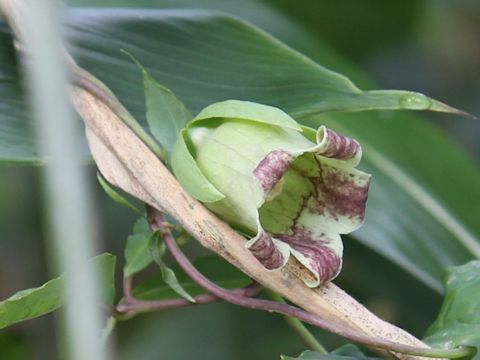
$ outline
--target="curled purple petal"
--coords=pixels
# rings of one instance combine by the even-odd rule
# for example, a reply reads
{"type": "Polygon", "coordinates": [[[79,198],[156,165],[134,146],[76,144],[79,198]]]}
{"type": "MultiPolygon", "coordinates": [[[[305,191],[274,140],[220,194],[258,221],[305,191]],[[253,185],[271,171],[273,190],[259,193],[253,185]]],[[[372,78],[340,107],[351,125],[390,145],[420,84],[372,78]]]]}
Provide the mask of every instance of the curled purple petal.
{"type": "Polygon", "coordinates": [[[317,154],[330,158],[342,160],[346,160],[355,158],[361,151],[360,144],[356,140],[346,136],[337,133],[329,128],[323,127],[320,132],[320,136],[323,135],[322,143],[325,140],[325,149],[317,154]]]}
{"type": "Polygon", "coordinates": [[[337,133],[325,127],[321,127],[317,134],[318,145],[307,150],[301,155],[295,155],[283,150],[273,150],[259,162],[253,171],[254,178],[266,195],[265,201],[259,211],[262,229],[247,245],[253,254],[267,269],[274,270],[282,267],[291,255],[303,266],[310,271],[313,277],[303,279],[308,286],[314,287],[332,280],[341,270],[343,246],[339,234],[352,232],[360,226],[364,218],[370,180],[370,175],[354,169],[362,154],[360,144],[355,140],[337,133]]]}
{"type": "Polygon", "coordinates": [[[314,274],[318,282],[313,285],[323,284],[333,279],[339,273],[342,262],[341,255],[327,245],[333,241],[325,235],[318,238],[314,237],[311,232],[303,228],[296,228],[293,235],[287,235],[281,234],[275,235],[276,238],[288,244],[294,250],[292,255],[296,256],[295,251],[301,254],[304,259],[299,259],[298,254],[296,257],[302,264],[314,274]]]}
{"type": "Polygon", "coordinates": [[[294,160],[294,156],[285,151],[281,150],[273,150],[263,159],[259,163],[253,172],[255,177],[265,192],[269,191],[275,186],[289,168],[291,164],[294,160]]]}
{"type": "Polygon", "coordinates": [[[250,241],[247,245],[249,249],[258,261],[260,261],[264,267],[270,270],[278,269],[284,265],[287,260],[279,248],[274,242],[271,236],[266,232],[262,230],[255,238],[250,241]]]}

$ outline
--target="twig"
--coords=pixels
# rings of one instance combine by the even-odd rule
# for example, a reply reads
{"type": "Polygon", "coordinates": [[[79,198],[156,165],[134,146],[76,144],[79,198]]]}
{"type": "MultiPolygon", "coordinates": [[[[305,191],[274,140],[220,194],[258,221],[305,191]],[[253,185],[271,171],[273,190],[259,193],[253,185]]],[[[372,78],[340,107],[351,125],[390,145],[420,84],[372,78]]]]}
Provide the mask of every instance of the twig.
{"type": "Polygon", "coordinates": [[[277,313],[297,318],[305,322],[333,333],[355,342],[363,344],[374,348],[387,350],[401,353],[426,357],[431,357],[460,358],[472,354],[472,348],[462,347],[454,349],[437,349],[421,348],[366,335],[350,329],[340,324],[323,319],[302,309],[288,304],[271,301],[263,299],[251,298],[246,297],[220,287],[206,278],[194,267],[183,253],[176,243],[172,234],[168,228],[162,227],[163,222],[163,214],[154,209],[149,211],[155,220],[155,225],[162,235],[169,251],[182,269],[196,282],[203,288],[219,298],[229,302],[243,307],[277,313]]]}
{"type": "Polygon", "coordinates": [[[69,62],[73,85],[85,90],[94,96],[103,103],[110,108],[110,110],[119,116],[124,123],[128,125],[143,142],[165,163],[167,158],[165,151],[157,143],[143,128],[118,100],[115,96],[105,85],[92,75],[75,64],[73,60],[69,62]]]}
{"type": "Polygon", "coordinates": [[[125,276],[123,280],[123,286],[124,296],[126,303],[130,303],[136,300],[135,299],[133,296],[132,291],[132,285],[133,277],[131,276],[125,276]]]}
{"type": "MultiPolygon", "coordinates": [[[[159,300],[151,301],[141,300],[131,297],[130,300],[118,305],[115,310],[120,314],[120,317],[126,316],[130,317],[139,313],[144,312],[156,311],[202,304],[212,303],[223,299],[211,294],[200,294],[202,295],[193,296],[196,302],[194,303],[183,298],[179,298],[159,300]]],[[[262,289],[258,284],[252,284],[252,285],[239,289],[231,290],[232,292],[245,297],[252,297],[258,295],[262,289]]]]}
{"type": "MultiPolygon", "coordinates": [[[[134,297],[132,288],[133,276],[129,276],[125,276],[123,281],[124,303],[119,304],[114,310],[114,314],[117,319],[123,319],[130,318],[139,313],[164,310],[168,309],[184,307],[192,305],[204,304],[223,300],[212,294],[203,294],[195,296],[194,295],[195,303],[183,298],[179,298],[156,300],[141,300],[134,297]]],[[[262,291],[263,287],[256,283],[254,283],[246,287],[232,290],[231,291],[246,297],[252,297],[257,295],[262,291]]],[[[169,229],[169,224],[165,223],[161,223],[163,227],[169,229]]]]}

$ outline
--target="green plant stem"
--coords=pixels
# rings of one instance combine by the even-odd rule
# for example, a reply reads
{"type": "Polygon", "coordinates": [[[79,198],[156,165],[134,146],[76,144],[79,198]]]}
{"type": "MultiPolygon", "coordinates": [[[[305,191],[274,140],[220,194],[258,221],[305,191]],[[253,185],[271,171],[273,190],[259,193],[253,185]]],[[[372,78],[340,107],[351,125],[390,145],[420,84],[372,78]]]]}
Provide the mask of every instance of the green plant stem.
{"type": "Polygon", "coordinates": [[[102,344],[106,344],[109,338],[115,327],[117,320],[112,316],[110,317],[109,317],[104,328],[103,328],[101,336],[101,342],[102,344]]]}
{"type": "MultiPolygon", "coordinates": [[[[283,317],[287,323],[297,334],[308,347],[312,350],[322,354],[328,354],[328,352],[324,346],[320,343],[302,322],[296,318],[287,315],[283,315],[283,317]]],[[[266,290],[265,292],[268,297],[277,302],[286,304],[285,300],[281,296],[274,292],[270,290],[266,290]]]]}

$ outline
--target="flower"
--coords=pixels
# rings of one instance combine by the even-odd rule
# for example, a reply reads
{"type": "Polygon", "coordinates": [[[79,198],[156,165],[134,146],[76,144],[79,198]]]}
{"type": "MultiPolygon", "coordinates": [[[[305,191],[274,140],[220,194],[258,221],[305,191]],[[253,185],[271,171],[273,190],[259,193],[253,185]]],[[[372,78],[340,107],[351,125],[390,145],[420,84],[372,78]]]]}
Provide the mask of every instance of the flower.
{"type": "Polygon", "coordinates": [[[342,263],[343,246],[340,235],[352,232],[362,224],[371,176],[355,168],[361,158],[362,151],[358,142],[323,126],[316,130],[302,126],[278,108],[255,103],[235,100],[230,100],[210,105],[200,112],[181,132],[172,153],[171,163],[174,174],[187,191],[217,215],[247,237],[246,245],[255,257],[269,270],[282,269],[291,255],[313,275],[303,279],[308,286],[315,287],[331,280],[339,273],[342,263]]]}

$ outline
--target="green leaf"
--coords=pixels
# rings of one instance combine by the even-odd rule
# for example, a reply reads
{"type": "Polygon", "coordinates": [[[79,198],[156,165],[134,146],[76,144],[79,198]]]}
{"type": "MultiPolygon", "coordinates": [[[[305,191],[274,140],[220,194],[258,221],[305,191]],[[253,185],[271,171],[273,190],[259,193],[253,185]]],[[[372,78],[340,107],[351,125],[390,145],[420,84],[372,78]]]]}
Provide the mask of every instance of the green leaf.
{"type": "Polygon", "coordinates": [[[186,108],[184,104],[178,99],[172,91],[157,82],[135,57],[129,53],[125,51],[132,59],[141,70],[143,77],[143,84],[145,93],[146,119],[149,126],[150,130],[163,148],[170,154],[177,140],[180,130],[184,128],[187,122],[191,120],[192,116],[186,108]]]}
{"type": "MultiPolygon", "coordinates": [[[[57,309],[64,305],[63,295],[64,275],[51,280],[39,287],[23,290],[0,302],[0,329],[22,321],[41,316],[57,309]]],[[[114,278],[114,274],[116,259],[113,255],[106,253],[93,258],[93,260],[98,269],[102,278],[102,291],[106,302],[112,304],[115,295],[114,278]]]]}
{"type": "Polygon", "coordinates": [[[40,287],[20,291],[0,303],[0,328],[6,327],[18,322],[34,318],[50,312],[58,308],[64,304],[62,297],[63,281],[63,275],[62,277],[51,280],[40,287]]]}
{"type": "Polygon", "coordinates": [[[343,346],[328,354],[321,354],[316,352],[310,351],[306,351],[302,353],[299,357],[291,357],[283,355],[281,357],[282,360],[379,360],[379,358],[373,357],[369,357],[363,354],[354,344],[348,344],[343,346]]]}
{"type": "Polygon", "coordinates": [[[105,325],[102,330],[101,335],[101,343],[105,345],[107,342],[110,336],[115,328],[117,321],[117,319],[112,316],[110,316],[107,320],[105,325]]]}
{"type": "MultiPolygon", "coordinates": [[[[218,256],[205,256],[197,259],[193,262],[194,266],[204,275],[219,286],[229,289],[241,288],[251,284],[251,279],[247,277],[244,273],[234,267],[218,256]]],[[[158,300],[178,297],[178,294],[171,289],[162,278],[161,273],[146,280],[133,290],[134,297],[145,300],[158,300]]],[[[200,286],[188,277],[178,265],[174,265],[172,268],[176,275],[179,283],[192,297],[206,292],[200,286]]]]}
{"type": "Polygon", "coordinates": [[[145,269],[153,260],[149,247],[149,241],[153,234],[149,227],[147,220],[145,218],[141,218],[136,221],[133,231],[133,234],[128,237],[124,253],[126,261],[124,268],[124,276],[129,276],[145,269]]]}
{"type": "MultiPolygon", "coordinates": [[[[153,10],[78,10],[69,12],[70,35],[73,45],[72,50],[79,63],[106,83],[134,115],[145,124],[143,90],[135,65],[119,53],[120,48],[135,54],[152,75],[176,94],[193,114],[212,103],[228,99],[242,99],[276,106],[302,122],[312,126],[312,118],[305,115],[321,111],[329,100],[316,80],[325,70],[247,23],[214,12],[185,10],[165,11],[153,10]]],[[[365,225],[353,235],[365,244],[405,269],[441,293],[441,279],[445,266],[464,263],[478,255],[478,241],[480,226],[477,217],[480,200],[480,172],[464,152],[433,125],[410,113],[397,112],[390,117],[375,113],[333,114],[326,123],[328,127],[358,139],[365,149],[361,169],[373,174],[365,225]]],[[[0,162],[40,163],[28,129],[31,125],[24,104],[11,41],[4,25],[0,28],[0,162]]],[[[216,2],[225,11],[231,6],[256,20],[261,25],[308,52],[316,61],[342,71],[369,88],[375,88],[367,76],[328,49],[320,42],[294,24],[252,1],[248,1],[248,6],[235,6],[230,2],[216,2]]]]}
{"type": "Polygon", "coordinates": [[[184,180],[183,182],[186,189],[189,193],[197,199],[203,202],[213,202],[221,200],[225,197],[221,192],[217,190],[213,184],[206,178],[198,167],[187,146],[185,139],[185,134],[186,130],[185,129],[180,132],[180,137],[175,146],[171,161],[173,170],[179,180],[184,180]]]}
{"type": "MultiPolygon", "coordinates": [[[[73,10],[65,20],[69,24],[74,55],[86,67],[108,84],[139,120],[144,118],[136,72],[121,58],[120,49],[124,49],[140,60],[152,75],[186,102],[190,111],[196,112],[210,103],[228,99],[243,99],[273,105],[284,104],[279,107],[296,117],[328,111],[355,111],[377,109],[419,109],[452,112],[457,111],[437,101],[406,91],[361,91],[346,77],[325,68],[289,48],[272,37],[246,23],[219,13],[206,11],[110,10],[73,10]],[[112,31],[123,35],[111,37],[112,31]],[[104,63],[99,68],[95,62],[104,63]],[[113,60],[117,65],[111,66],[113,60]]],[[[4,24],[0,29],[0,90],[2,109],[0,120],[2,130],[0,134],[0,158],[7,162],[41,163],[36,152],[30,128],[31,124],[23,100],[11,39],[4,24]]],[[[156,126],[151,128],[163,139],[170,138],[156,126]]],[[[148,80],[150,89],[159,96],[161,90],[148,80]]],[[[168,103],[174,104],[175,100],[167,95],[168,103]]],[[[152,121],[157,110],[152,110],[152,121]]]]}
{"type": "MultiPolygon", "coordinates": [[[[93,26],[107,32],[110,25],[122,23],[121,31],[126,32],[121,41],[114,39],[101,53],[119,59],[118,47],[126,44],[125,49],[139,59],[147,69],[163,68],[161,72],[149,71],[152,75],[186,102],[190,111],[197,112],[213,101],[205,102],[205,97],[220,99],[247,99],[260,96],[254,102],[267,103],[282,101],[288,102],[287,111],[295,116],[319,113],[327,111],[355,111],[377,109],[429,109],[437,111],[456,112],[452,108],[416,93],[395,90],[379,91],[361,91],[346,77],[325,68],[289,48],[272,37],[246,23],[222,14],[210,11],[158,11],[152,10],[78,11],[71,12],[68,22],[76,24],[70,37],[80,48],[93,41],[83,33],[82,25],[103,18],[106,23],[93,26]],[[180,92],[175,88],[177,83],[188,83],[189,87],[183,86],[180,92]],[[155,58],[136,54],[155,53],[155,58]],[[154,30],[155,37],[147,36],[154,30]],[[138,21],[136,16],[142,16],[142,21],[138,21]],[[141,40],[136,34],[141,31],[141,40]]],[[[136,75],[122,72],[116,80],[122,83],[136,75]]],[[[88,50],[97,52],[98,43],[88,50]]],[[[119,75],[122,69],[109,69],[119,75]]],[[[94,39],[103,43],[102,34],[94,39]]],[[[80,57],[87,54],[81,49],[80,57]]]]}
{"type": "Polygon", "coordinates": [[[166,251],[166,247],[161,238],[161,237],[158,231],[150,236],[149,243],[149,248],[153,259],[159,267],[160,269],[163,281],[174,291],[179,295],[193,303],[197,301],[185,290],[179,282],[175,273],[172,269],[167,266],[163,260],[163,256],[166,251]]]}
{"type": "Polygon", "coordinates": [[[15,51],[12,45],[11,37],[5,25],[0,22],[0,163],[31,164],[38,164],[43,163],[43,159],[38,154],[33,131],[33,124],[29,116],[24,99],[16,58],[15,51]]]}
{"type": "Polygon", "coordinates": [[[113,304],[116,292],[115,287],[115,278],[116,256],[109,253],[105,253],[95,257],[93,260],[98,268],[99,275],[101,276],[101,289],[104,301],[108,304],[113,304]]]}
{"type": "Polygon", "coordinates": [[[101,174],[97,172],[97,179],[105,192],[112,200],[128,208],[129,208],[141,216],[144,216],[143,212],[134,205],[128,200],[117,192],[102,176],[101,174]]]}
{"type": "Polygon", "coordinates": [[[475,260],[461,266],[449,268],[445,284],[446,288],[444,301],[438,317],[428,331],[427,337],[423,340],[433,347],[440,348],[449,348],[464,345],[477,347],[477,355],[474,359],[480,359],[478,352],[480,346],[480,260],[475,260]]]}
{"type": "Polygon", "coordinates": [[[189,125],[189,127],[201,126],[202,120],[209,120],[217,118],[236,118],[244,120],[252,121],[270,125],[275,125],[284,128],[288,128],[294,130],[301,130],[301,129],[297,122],[284,112],[277,108],[261,104],[251,102],[235,100],[226,100],[226,101],[215,103],[208,106],[197,115],[189,125]]]}

